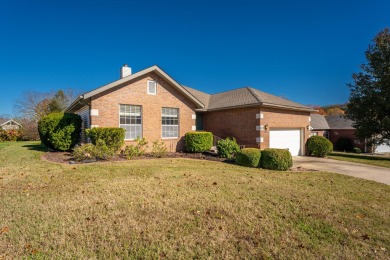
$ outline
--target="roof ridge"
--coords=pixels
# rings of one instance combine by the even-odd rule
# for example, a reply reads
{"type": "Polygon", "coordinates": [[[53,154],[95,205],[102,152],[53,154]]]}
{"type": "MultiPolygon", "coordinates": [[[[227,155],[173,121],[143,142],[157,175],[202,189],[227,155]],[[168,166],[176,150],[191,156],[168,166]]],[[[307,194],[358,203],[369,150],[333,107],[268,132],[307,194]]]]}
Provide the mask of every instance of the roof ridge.
{"type": "Polygon", "coordinates": [[[246,87],[246,88],[254,97],[259,103],[263,103],[263,101],[258,97],[256,96],[251,87],[246,87]]]}

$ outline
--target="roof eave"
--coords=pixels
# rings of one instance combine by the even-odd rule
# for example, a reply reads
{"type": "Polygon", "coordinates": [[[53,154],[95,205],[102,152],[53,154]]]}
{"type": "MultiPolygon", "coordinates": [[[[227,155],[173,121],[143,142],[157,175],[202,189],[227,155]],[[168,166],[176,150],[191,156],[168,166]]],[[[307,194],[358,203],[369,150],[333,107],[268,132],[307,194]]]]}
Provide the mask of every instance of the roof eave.
{"type": "Polygon", "coordinates": [[[80,96],[76,98],[76,100],[71,103],[65,111],[66,113],[70,113],[74,111],[73,109],[80,103],[80,101],[84,100],[84,95],[80,95],[80,96]]]}
{"type": "Polygon", "coordinates": [[[281,108],[289,110],[301,111],[310,112],[317,112],[319,111],[308,107],[307,108],[303,107],[299,107],[289,106],[280,105],[276,104],[263,102],[262,105],[262,106],[266,107],[281,108]]]}

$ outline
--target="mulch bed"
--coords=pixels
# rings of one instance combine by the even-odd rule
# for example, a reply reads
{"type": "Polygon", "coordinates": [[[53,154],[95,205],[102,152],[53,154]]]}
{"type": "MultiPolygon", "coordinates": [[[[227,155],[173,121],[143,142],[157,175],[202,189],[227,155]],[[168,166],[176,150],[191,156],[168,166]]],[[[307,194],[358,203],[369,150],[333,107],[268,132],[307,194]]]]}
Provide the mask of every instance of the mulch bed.
{"type": "MultiPolygon", "coordinates": [[[[68,152],[57,152],[49,151],[42,156],[42,159],[52,162],[66,164],[81,164],[89,162],[95,162],[97,161],[78,162],[73,157],[72,153],[68,152]]],[[[163,158],[181,158],[200,159],[213,161],[224,162],[230,162],[225,158],[221,158],[211,154],[201,153],[167,153],[163,158]]],[[[125,161],[129,161],[123,156],[119,155],[115,155],[107,160],[100,160],[96,162],[110,162],[125,161]]],[[[144,156],[136,157],[131,160],[148,159],[158,159],[150,154],[145,154],[144,156]]]]}

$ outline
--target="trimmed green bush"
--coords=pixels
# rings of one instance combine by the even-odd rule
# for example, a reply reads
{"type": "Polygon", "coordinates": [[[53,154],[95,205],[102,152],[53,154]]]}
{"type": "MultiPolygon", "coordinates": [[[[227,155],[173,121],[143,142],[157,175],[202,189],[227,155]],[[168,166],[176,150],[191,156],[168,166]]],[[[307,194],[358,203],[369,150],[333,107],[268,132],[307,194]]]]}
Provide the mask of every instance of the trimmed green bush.
{"type": "Polygon", "coordinates": [[[263,150],[261,153],[261,157],[260,164],[262,168],[267,169],[285,171],[291,168],[293,164],[292,159],[291,153],[288,150],[284,149],[277,149],[270,148],[263,150]]]}
{"type": "Polygon", "coordinates": [[[211,132],[187,132],[185,135],[185,143],[186,151],[194,153],[207,151],[212,147],[213,143],[213,136],[211,132]]]}
{"type": "Polygon", "coordinates": [[[324,157],[329,153],[333,151],[333,145],[327,138],[320,136],[313,136],[308,139],[307,143],[308,153],[309,155],[313,155],[319,157],[324,157]]]}
{"type": "Polygon", "coordinates": [[[240,148],[238,144],[237,143],[235,138],[232,138],[232,139],[228,137],[229,138],[219,140],[217,143],[217,146],[218,154],[220,157],[229,159],[233,159],[236,153],[240,151],[240,148]]]}
{"type": "Polygon", "coordinates": [[[57,150],[63,151],[67,151],[73,148],[80,140],[80,134],[81,130],[82,120],[80,116],[76,114],[66,113],[53,113],[43,117],[38,123],[38,131],[42,142],[46,147],[57,150]]]}
{"type": "Polygon", "coordinates": [[[353,150],[354,153],[361,154],[362,152],[362,150],[358,147],[354,147],[353,150]]]}
{"type": "Polygon", "coordinates": [[[335,143],[335,147],[334,147],[336,151],[345,151],[349,152],[353,151],[353,143],[351,139],[347,137],[339,137],[335,143]]]}
{"type": "Polygon", "coordinates": [[[249,167],[258,167],[259,165],[260,160],[261,156],[261,150],[256,148],[247,148],[243,149],[236,154],[236,161],[238,165],[249,167]]]}
{"type": "Polygon", "coordinates": [[[98,140],[103,140],[109,149],[110,149],[115,153],[119,151],[124,144],[125,132],[126,131],[122,128],[114,127],[96,127],[91,129],[87,129],[86,132],[87,136],[91,139],[92,144],[96,145],[98,140]]]}

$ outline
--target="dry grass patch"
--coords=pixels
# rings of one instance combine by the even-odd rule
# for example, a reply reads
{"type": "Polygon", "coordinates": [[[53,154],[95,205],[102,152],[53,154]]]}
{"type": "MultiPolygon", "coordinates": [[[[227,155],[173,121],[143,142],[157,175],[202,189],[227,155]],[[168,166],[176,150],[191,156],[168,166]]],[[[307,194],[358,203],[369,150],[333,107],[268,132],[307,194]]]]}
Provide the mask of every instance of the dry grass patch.
{"type": "Polygon", "coordinates": [[[81,165],[58,165],[38,160],[43,153],[37,143],[15,143],[0,150],[0,168],[2,208],[0,212],[0,228],[8,228],[0,237],[0,258],[21,258],[28,257],[44,259],[65,258],[165,258],[169,259],[210,258],[373,258],[383,259],[389,257],[390,231],[390,190],[389,186],[337,174],[317,172],[276,172],[247,168],[224,163],[186,159],[163,159],[81,165]]]}

